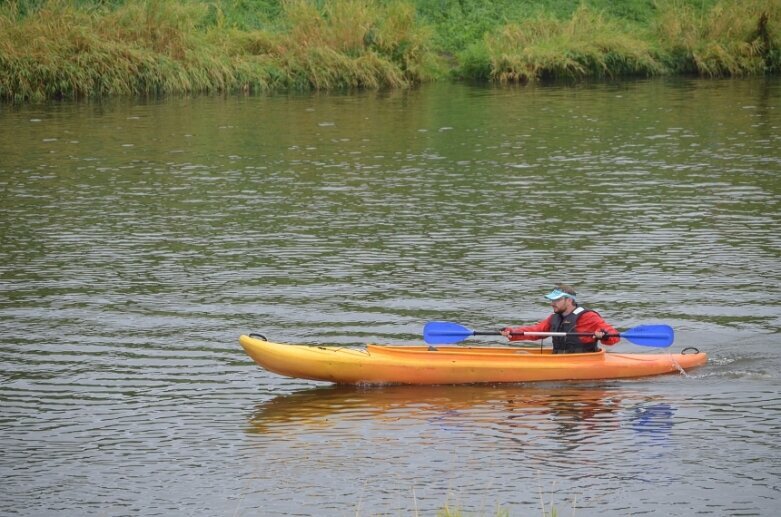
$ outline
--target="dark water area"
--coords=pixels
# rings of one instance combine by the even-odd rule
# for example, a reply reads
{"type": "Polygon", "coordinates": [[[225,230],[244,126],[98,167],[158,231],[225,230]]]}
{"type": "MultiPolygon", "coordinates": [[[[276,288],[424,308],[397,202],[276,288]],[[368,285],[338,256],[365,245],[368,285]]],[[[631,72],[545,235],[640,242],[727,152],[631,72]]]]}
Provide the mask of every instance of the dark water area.
{"type": "MultiPolygon", "coordinates": [[[[781,319],[781,81],[773,78],[723,81],[666,80],[523,88],[496,88],[441,84],[404,92],[114,100],[0,107],[0,436],[2,515],[431,515],[446,506],[476,514],[641,515],[773,515],[781,497],[779,334],[781,319]],[[675,352],[692,345],[710,354],[709,365],[686,373],[638,380],[473,386],[343,387],[281,377],[256,367],[237,344],[240,333],[259,332],[275,341],[359,346],[365,343],[420,344],[424,322],[448,319],[479,330],[539,321],[550,311],[542,295],[561,280],[577,286],[581,301],[621,330],[648,323],[667,323],[676,329],[675,352]]],[[[623,341],[614,351],[659,352],[623,341]]],[[[486,336],[469,343],[498,344],[486,336]]]]}

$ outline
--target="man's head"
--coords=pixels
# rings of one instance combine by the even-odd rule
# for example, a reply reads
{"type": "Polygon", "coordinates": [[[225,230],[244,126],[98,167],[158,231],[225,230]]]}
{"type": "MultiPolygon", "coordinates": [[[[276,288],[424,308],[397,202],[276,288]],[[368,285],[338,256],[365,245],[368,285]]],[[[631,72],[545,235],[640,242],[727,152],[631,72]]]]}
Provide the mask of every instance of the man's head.
{"type": "Polygon", "coordinates": [[[545,296],[551,303],[554,312],[561,314],[571,312],[576,306],[576,293],[572,287],[564,284],[559,284],[549,293],[545,296]]]}

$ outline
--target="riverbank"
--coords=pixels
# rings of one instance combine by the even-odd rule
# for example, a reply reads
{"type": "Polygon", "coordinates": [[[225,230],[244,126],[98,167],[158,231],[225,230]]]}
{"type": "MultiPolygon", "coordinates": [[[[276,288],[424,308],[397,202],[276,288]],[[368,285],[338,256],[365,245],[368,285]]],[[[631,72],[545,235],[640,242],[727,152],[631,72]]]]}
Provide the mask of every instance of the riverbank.
{"type": "Polygon", "coordinates": [[[628,0],[617,7],[603,0],[523,2],[477,0],[412,1],[290,1],[260,0],[243,2],[163,1],[68,2],[31,0],[7,3],[0,7],[0,98],[18,103],[59,98],[198,93],[259,93],[292,90],[310,90],[406,88],[423,82],[454,79],[525,83],[543,80],[690,74],[711,77],[731,77],[777,73],[781,70],[781,0],[683,0],[652,3],[628,0]]]}

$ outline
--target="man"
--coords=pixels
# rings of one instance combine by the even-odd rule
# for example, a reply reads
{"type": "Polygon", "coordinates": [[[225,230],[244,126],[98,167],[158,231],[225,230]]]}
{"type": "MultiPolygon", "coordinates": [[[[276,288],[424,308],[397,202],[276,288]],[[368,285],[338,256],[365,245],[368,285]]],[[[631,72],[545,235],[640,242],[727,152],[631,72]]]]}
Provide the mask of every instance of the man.
{"type": "Polygon", "coordinates": [[[523,335],[527,332],[549,332],[586,333],[586,336],[553,336],[553,353],[578,353],[599,351],[599,342],[605,345],[613,345],[620,340],[615,329],[603,320],[601,316],[595,311],[578,306],[575,292],[569,285],[559,284],[546,297],[551,303],[554,312],[544,320],[535,325],[515,327],[508,327],[502,330],[502,334],[512,341],[541,339],[538,335],[523,335]]]}

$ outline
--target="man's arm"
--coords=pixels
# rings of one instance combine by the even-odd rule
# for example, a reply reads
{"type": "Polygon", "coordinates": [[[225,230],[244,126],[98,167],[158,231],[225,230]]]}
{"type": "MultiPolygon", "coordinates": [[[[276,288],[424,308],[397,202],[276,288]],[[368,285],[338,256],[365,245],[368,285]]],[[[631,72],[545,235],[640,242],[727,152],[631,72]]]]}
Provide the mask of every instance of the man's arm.
{"type": "Polygon", "coordinates": [[[542,336],[526,335],[522,334],[525,332],[549,332],[551,329],[551,323],[550,325],[551,315],[548,318],[534,325],[514,327],[507,327],[502,330],[502,334],[506,336],[511,341],[518,341],[525,340],[532,341],[542,339],[542,336]]]}
{"type": "MultiPolygon", "coordinates": [[[[605,321],[598,313],[591,311],[582,314],[578,321],[577,332],[592,333],[600,331],[606,334],[614,335],[619,333],[618,331],[605,321]]],[[[600,340],[601,344],[612,346],[620,341],[620,337],[614,336],[612,337],[604,337],[600,340]]]]}

